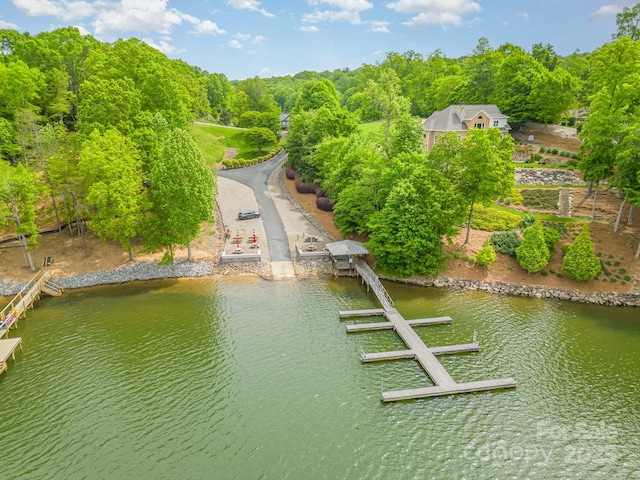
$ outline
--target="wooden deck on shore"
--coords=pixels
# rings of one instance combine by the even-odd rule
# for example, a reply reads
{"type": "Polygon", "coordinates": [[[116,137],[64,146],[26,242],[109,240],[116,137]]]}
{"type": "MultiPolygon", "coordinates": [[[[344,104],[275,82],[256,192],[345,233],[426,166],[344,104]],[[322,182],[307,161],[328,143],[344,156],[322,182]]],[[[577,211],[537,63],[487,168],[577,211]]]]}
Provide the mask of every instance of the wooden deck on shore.
{"type": "MultiPolygon", "coordinates": [[[[381,394],[382,402],[390,402],[429,397],[516,387],[517,383],[514,378],[457,383],[437,359],[437,355],[479,351],[479,344],[475,342],[466,344],[437,347],[428,347],[416,333],[412,327],[442,324],[450,324],[452,320],[449,316],[421,319],[407,320],[394,308],[392,300],[371,269],[361,277],[376,294],[383,308],[379,309],[340,311],[339,318],[383,316],[388,321],[347,325],[347,333],[392,329],[396,332],[407,346],[406,350],[372,353],[362,353],[361,361],[366,363],[371,362],[401,359],[415,359],[431,379],[435,386],[385,392],[381,394]]],[[[366,271],[369,267],[359,258],[356,267],[359,273],[366,271]]]]}

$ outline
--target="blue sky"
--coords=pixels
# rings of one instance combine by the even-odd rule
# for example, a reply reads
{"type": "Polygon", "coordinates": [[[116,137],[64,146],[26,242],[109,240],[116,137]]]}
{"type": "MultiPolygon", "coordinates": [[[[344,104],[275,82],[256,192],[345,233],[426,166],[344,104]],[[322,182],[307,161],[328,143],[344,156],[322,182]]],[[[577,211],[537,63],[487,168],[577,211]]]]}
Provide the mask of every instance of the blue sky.
{"type": "Polygon", "coordinates": [[[64,26],[74,26],[102,41],[136,37],[157,48],[171,58],[178,58],[211,72],[224,73],[230,80],[293,74],[304,70],[321,71],[342,68],[355,69],[366,63],[373,64],[384,59],[388,51],[401,53],[411,50],[426,56],[437,49],[454,58],[471,53],[480,37],[487,37],[494,48],[507,41],[529,50],[534,43],[552,44],[557,53],[567,55],[577,50],[584,52],[591,51],[609,41],[616,30],[615,15],[625,6],[632,6],[636,2],[618,0],[269,0],[0,0],[0,26],[34,34],[64,26]]]}

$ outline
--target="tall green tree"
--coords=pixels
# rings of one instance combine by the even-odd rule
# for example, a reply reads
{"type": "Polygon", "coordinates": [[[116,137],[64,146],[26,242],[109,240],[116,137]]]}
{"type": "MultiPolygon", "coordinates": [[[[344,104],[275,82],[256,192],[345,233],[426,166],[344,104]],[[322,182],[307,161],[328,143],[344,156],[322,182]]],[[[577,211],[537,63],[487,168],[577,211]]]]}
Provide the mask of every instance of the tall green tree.
{"type": "Polygon", "coordinates": [[[214,181],[212,173],[189,133],[182,129],[173,129],[169,134],[159,156],[151,168],[150,176],[153,213],[144,231],[146,246],[153,250],[166,249],[162,263],[169,263],[173,261],[175,247],[180,245],[188,247],[188,260],[191,260],[191,242],[197,235],[202,223],[213,220],[213,197],[214,181]]]}
{"type": "Polygon", "coordinates": [[[392,190],[382,210],[372,215],[369,223],[370,239],[366,245],[374,256],[379,267],[388,272],[403,276],[435,274],[440,272],[445,262],[443,251],[443,237],[454,235],[457,231],[456,224],[461,218],[460,202],[455,191],[451,188],[448,180],[431,168],[422,166],[410,177],[399,180],[392,190]]]}
{"type": "Polygon", "coordinates": [[[37,245],[37,239],[39,235],[36,223],[36,204],[39,197],[39,191],[36,173],[21,164],[13,167],[0,159],[0,225],[10,222],[14,223],[13,230],[19,238],[22,251],[25,261],[25,265],[35,272],[36,266],[31,253],[37,245]]]}
{"type": "Polygon", "coordinates": [[[103,241],[111,239],[117,241],[129,254],[129,258],[133,261],[132,241],[141,231],[140,226],[146,206],[146,197],[143,187],[142,163],[133,142],[115,129],[109,129],[102,134],[95,129],[84,144],[80,158],[79,169],[87,178],[89,193],[86,201],[90,208],[90,229],[103,241]]]}
{"type": "Polygon", "coordinates": [[[633,41],[640,39],[640,3],[636,3],[633,7],[627,6],[623,7],[622,11],[616,15],[617,32],[612,36],[615,38],[620,38],[628,35],[633,41]]]}
{"type": "Polygon", "coordinates": [[[487,129],[471,129],[463,139],[456,166],[458,170],[458,189],[469,207],[465,244],[469,242],[471,220],[475,203],[479,202],[485,204],[510,192],[514,184],[515,169],[512,160],[514,141],[511,136],[503,136],[498,128],[487,129]]]}

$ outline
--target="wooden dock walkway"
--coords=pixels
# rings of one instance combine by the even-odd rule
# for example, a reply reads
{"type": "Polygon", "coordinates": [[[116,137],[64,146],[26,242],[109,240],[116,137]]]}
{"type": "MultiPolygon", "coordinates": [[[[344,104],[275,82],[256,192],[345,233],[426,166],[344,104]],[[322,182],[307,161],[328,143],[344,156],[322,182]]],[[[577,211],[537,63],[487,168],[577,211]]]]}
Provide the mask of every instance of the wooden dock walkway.
{"type": "Polygon", "coordinates": [[[22,351],[22,341],[21,337],[16,337],[18,338],[2,339],[0,341],[0,374],[7,370],[7,361],[10,355],[15,362],[15,351],[19,346],[22,351]]]}
{"type": "Polygon", "coordinates": [[[7,337],[10,329],[16,327],[19,319],[26,315],[26,311],[39,299],[42,292],[52,296],[58,296],[62,295],[63,289],[51,279],[52,275],[51,271],[41,271],[28,282],[0,313],[0,338],[4,336],[7,337]]]}
{"type": "Polygon", "coordinates": [[[375,316],[384,316],[387,321],[362,324],[347,325],[347,332],[356,332],[392,329],[396,331],[408,349],[390,352],[362,353],[361,362],[370,362],[401,359],[416,359],[436,386],[384,392],[380,395],[383,402],[388,402],[437,396],[516,387],[517,383],[513,378],[457,383],[437,359],[436,355],[479,351],[480,346],[476,343],[438,347],[428,347],[416,333],[412,327],[440,324],[450,324],[452,320],[449,316],[423,319],[407,320],[394,308],[392,300],[373,271],[361,259],[356,259],[356,270],[376,294],[383,308],[366,310],[344,311],[339,312],[340,318],[375,316]]]}

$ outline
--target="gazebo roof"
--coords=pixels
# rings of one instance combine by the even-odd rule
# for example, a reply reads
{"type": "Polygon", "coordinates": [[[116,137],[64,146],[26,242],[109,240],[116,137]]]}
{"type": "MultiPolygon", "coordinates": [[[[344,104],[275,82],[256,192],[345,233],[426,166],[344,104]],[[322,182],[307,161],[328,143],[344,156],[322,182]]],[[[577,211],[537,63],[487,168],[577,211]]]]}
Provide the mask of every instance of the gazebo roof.
{"type": "Polygon", "coordinates": [[[331,255],[335,256],[350,255],[365,255],[369,253],[362,243],[356,241],[350,240],[341,240],[343,241],[332,242],[325,245],[329,251],[331,255]]]}

